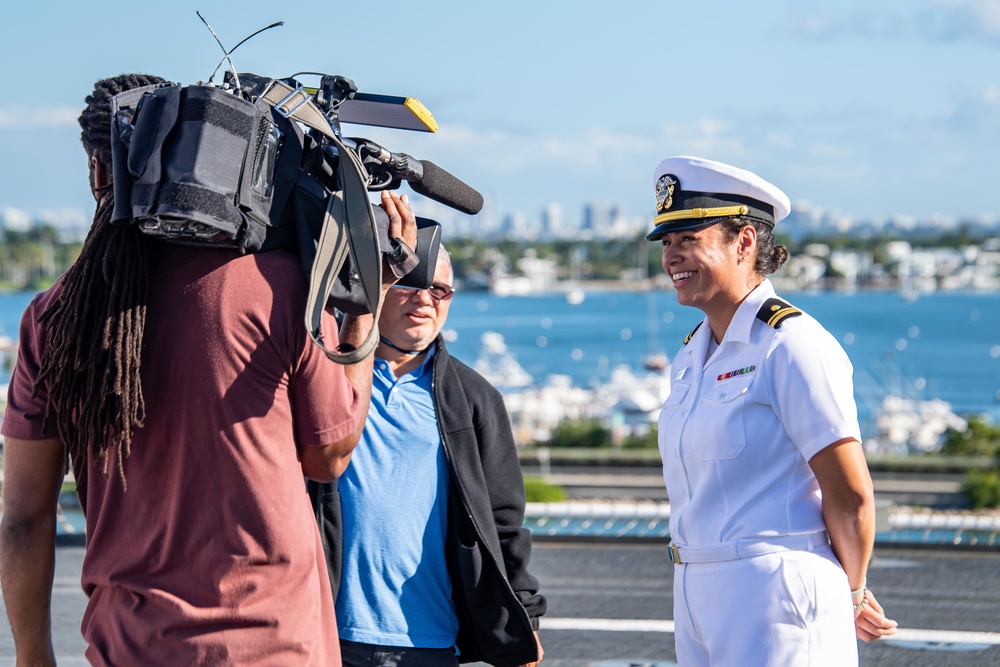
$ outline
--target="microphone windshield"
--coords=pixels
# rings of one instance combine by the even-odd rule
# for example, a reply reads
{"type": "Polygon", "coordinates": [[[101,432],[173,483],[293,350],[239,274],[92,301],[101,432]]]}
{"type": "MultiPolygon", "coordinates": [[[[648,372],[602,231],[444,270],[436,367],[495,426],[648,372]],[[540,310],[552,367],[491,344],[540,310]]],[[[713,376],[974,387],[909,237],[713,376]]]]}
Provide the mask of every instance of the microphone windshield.
{"type": "Polygon", "coordinates": [[[422,159],[423,175],[419,181],[409,181],[411,188],[418,193],[462,212],[473,215],[481,211],[484,201],[480,193],[451,174],[433,163],[422,159]]]}

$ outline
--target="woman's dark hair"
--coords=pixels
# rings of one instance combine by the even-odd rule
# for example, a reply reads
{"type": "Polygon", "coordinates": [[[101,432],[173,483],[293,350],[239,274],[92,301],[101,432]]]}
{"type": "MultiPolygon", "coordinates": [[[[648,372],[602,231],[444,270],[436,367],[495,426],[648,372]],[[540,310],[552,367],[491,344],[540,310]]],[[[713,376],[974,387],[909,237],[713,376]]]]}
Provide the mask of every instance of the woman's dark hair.
{"type": "Polygon", "coordinates": [[[771,226],[759,221],[741,217],[734,217],[719,222],[726,244],[732,243],[737,237],[741,229],[748,225],[753,226],[756,232],[757,242],[757,249],[753,267],[756,272],[762,275],[768,275],[774,273],[784,264],[788,257],[787,248],[783,245],[776,245],[771,226]]]}
{"type": "MultiPolygon", "coordinates": [[[[103,473],[108,475],[110,448],[117,448],[117,469],[125,488],[124,459],[129,457],[133,431],[142,426],[145,412],[139,372],[153,242],[130,224],[111,224],[113,192],[110,184],[94,192],[99,204],[79,257],[62,278],[59,293],[39,319],[45,343],[33,394],[48,393],[43,429],[53,420],[59,437],[64,440],[78,476],[85,471],[88,452],[97,460],[103,460],[103,473]]],[[[157,76],[126,74],[98,81],[79,119],[82,142],[89,158],[95,156],[111,179],[111,98],[119,92],[165,81],[157,76]]]]}

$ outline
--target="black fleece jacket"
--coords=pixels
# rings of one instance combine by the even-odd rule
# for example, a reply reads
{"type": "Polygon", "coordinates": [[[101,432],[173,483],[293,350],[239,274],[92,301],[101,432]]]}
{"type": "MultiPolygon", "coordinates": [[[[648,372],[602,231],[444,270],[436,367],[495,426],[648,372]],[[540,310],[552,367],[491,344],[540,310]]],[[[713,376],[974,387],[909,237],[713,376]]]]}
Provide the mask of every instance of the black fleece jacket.
{"type": "MultiPolygon", "coordinates": [[[[537,648],[533,633],[546,609],[546,600],[538,591],[538,581],[527,570],[531,552],[531,533],[523,527],[525,499],[522,475],[508,416],[500,393],[479,374],[449,355],[440,336],[432,366],[432,390],[439,429],[449,467],[452,488],[449,497],[446,555],[460,627],[457,640],[461,663],[482,661],[500,667],[514,666],[537,661],[537,648]]],[[[342,537],[336,484],[320,485],[310,482],[329,560],[333,591],[339,588],[342,537]]]]}

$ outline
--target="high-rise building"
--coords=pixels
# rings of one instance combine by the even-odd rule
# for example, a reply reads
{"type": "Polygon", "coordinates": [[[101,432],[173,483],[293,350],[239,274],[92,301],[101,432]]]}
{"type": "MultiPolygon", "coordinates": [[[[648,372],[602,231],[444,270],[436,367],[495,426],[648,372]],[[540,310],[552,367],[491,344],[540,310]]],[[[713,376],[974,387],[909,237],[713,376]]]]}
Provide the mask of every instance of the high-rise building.
{"type": "Polygon", "coordinates": [[[614,220],[615,210],[614,206],[605,202],[589,202],[584,205],[582,230],[586,231],[590,231],[593,235],[598,237],[605,236],[608,230],[612,227],[614,220]]]}
{"type": "Polygon", "coordinates": [[[529,231],[527,218],[521,211],[515,211],[505,215],[501,224],[501,234],[506,237],[517,239],[523,239],[527,236],[529,231]]]}
{"type": "Polygon", "coordinates": [[[542,238],[556,238],[563,235],[566,231],[562,205],[551,201],[543,207],[541,218],[541,228],[540,233],[542,238]]]}

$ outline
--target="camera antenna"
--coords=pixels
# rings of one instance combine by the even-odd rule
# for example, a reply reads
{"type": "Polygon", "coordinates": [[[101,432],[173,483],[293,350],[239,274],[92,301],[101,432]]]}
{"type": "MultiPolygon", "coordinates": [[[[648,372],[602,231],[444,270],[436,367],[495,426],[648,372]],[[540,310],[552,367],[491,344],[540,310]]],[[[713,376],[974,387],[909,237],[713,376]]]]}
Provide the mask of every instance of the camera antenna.
{"type": "Polygon", "coordinates": [[[235,66],[231,60],[230,55],[243,44],[253,37],[263,32],[272,28],[285,25],[283,21],[278,21],[271,24],[254,32],[242,40],[229,50],[225,48],[215,32],[199,10],[195,12],[209,30],[222,50],[224,54],[222,59],[213,71],[208,80],[208,84],[212,84],[214,77],[224,62],[228,61],[235,81],[237,92],[241,92],[241,86],[235,66]]]}

